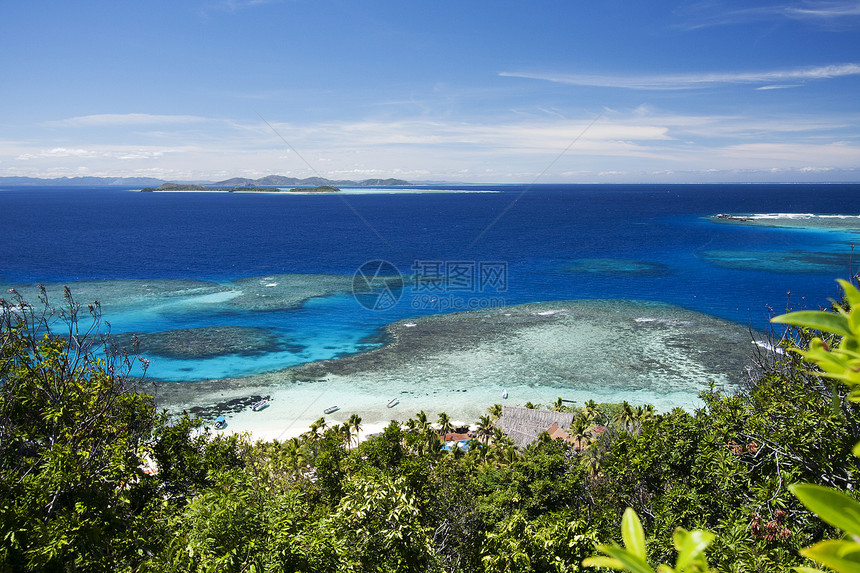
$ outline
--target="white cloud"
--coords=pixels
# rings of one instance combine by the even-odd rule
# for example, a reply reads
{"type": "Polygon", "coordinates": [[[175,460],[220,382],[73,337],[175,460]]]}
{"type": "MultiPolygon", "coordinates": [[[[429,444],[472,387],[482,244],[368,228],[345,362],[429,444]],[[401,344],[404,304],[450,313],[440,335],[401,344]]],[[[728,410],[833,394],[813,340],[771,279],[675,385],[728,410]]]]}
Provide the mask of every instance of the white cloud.
{"type": "Polygon", "coordinates": [[[677,114],[645,105],[627,110],[604,110],[598,119],[579,116],[564,120],[538,114],[529,117],[509,115],[505,121],[457,121],[416,117],[394,121],[376,120],[300,124],[279,122],[218,120],[186,130],[181,121],[149,130],[112,132],[106,129],[71,133],[69,140],[48,146],[36,140],[0,141],[0,175],[72,174],[80,170],[114,176],[143,174],[170,179],[224,179],[235,176],[257,177],[273,173],[305,177],[317,171],[325,177],[355,179],[367,177],[397,176],[406,179],[440,179],[482,182],[531,181],[547,169],[540,181],[638,180],[673,179],[695,180],[692,173],[770,172],[775,168],[786,181],[796,174],[836,177],[860,163],[859,115],[773,115],[769,116],[677,114]],[[309,166],[290,149],[290,145],[309,162],[309,166]],[[273,131],[273,127],[290,144],[286,144],[273,131]]]}
{"type": "Polygon", "coordinates": [[[789,6],[785,8],[785,14],[791,17],[804,18],[842,18],[856,16],[860,16],[860,2],[854,1],[827,1],[823,2],[809,2],[805,4],[806,7],[789,6]]]}
{"type": "Polygon", "coordinates": [[[20,154],[15,157],[15,161],[28,161],[48,159],[108,159],[112,160],[147,159],[159,158],[166,153],[178,151],[174,149],[132,148],[71,148],[57,147],[49,149],[35,150],[20,154]]]}
{"type": "Polygon", "coordinates": [[[501,72],[499,76],[533,79],[565,84],[594,87],[603,87],[646,90],[678,90],[697,89],[725,85],[765,83],[770,84],[776,82],[830,79],[839,77],[860,75],[860,64],[850,63],[849,64],[833,65],[787,70],[780,70],[753,72],[735,72],[692,74],[675,74],[644,76],[623,76],[580,74],[565,74],[518,72],[501,72]]]}
{"type": "Polygon", "coordinates": [[[188,115],[163,115],[139,113],[127,113],[125,114],[98,114],[79,116],[44,122],[44,125],[51,127],[107,127],[141,125],[169,125],[197,123],[212,121],[204,117],[188,115]]]}
{"type": "Polygon", "coordinates": [[[854,26],[860,16],[860,3],[856,0],[808,0],[788,3],[785,2],[749,7],[749,2],[738,2],[736,8],[732,6],[732,2],[720,1],[694,3],[681,9],[680,14],[688,20],[679,27],[686,30],[695,30],[709,27],[734,25],[781,18],[843,28],[854,26]]]}

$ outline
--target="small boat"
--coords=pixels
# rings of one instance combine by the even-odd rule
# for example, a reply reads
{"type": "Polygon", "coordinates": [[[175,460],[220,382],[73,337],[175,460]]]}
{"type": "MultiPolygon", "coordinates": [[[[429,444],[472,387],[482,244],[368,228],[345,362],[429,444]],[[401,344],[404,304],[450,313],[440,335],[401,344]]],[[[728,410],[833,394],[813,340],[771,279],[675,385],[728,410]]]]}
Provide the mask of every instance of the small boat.
{"type": "Polygon", "coordinates": [[[339,407],[337,406],[332,406],[325,409],[323,410],[324,414],[329,414],[339,410],[339,407]]]}
{"type": "Polygon", "coordinates": [[[387,403],[387,407],[390,408],[394,407],[395,406],[399,403],[399,399],[395,398],[394,398],[387,403]]]}
{"type": "Polygon", "coordinates": [[[503,389],[502,394],[503,399],[507,399],[508,397],[508,393],[506,389],[503,389]]]}
{"type": "Polygon", "coordinates": [[[219,416],[215,419],[214,424],[214,428],[219,430],[225,428],[227,424],[225,416],[219,416]]]}
{"type": "Polygon", "coordinates": [[[254,412],[259,411],[267,407],[268,405],[268,400],[265,400],[265,399],[255,403],[251,407],[254,412]]]}

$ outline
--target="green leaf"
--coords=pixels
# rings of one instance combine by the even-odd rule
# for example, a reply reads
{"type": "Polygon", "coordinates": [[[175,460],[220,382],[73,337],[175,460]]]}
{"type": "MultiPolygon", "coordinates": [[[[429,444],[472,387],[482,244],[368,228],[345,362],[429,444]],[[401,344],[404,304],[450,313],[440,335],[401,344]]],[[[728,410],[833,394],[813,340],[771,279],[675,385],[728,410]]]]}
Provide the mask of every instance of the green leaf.
{"type": "MultiPolygon", "coordinates": [[[[604,556],[592,556],[583,560],[582,565],[585,567],[601,567],[621,570],[625,567],[619,560],[604,556]]],[[[487,557],[483,558],[487,560],[487,557]]]]}
{"type": "Polygon", "coordinates": [[[845,298],[851,308],[860,307],[860,291],[851,283],[843,279],[837,279],[837,281],[843,289],[845,298]]]}
{"type": "Polygon", "coordinates": [[[770,320],[774,323],[791,324],[798,326],[824,331],[836,333],[845,336],[850,336],[851,332],[848,319],[844,315],[822,311],[799,311],[777,316],[770,320]]]}
{"type": "Polygon", "coordinates": [[[808,567],[798,566],[800,567],[793,567],[793,569],[799,573],[825,573],[825,572],[819,569],[808,567]]]}
{"type": "Polygon", "coordinates": [[[860,573],[860,544],[852,542],[840,540],[827,540],[818,543],[811,547],[800,550],[802,555],[833,569],[840,573],[860,573]]]}
{"type": "Polygon", "coordinates": [[[654,573],[654,571],[647,563],[644,559],[633,553],[627,550],[617,546],[601,546],[599,549],[622,564],[623,568],[635,573],[654,573]]]}
{"type": "Polygon", "coordinates": [[[789,487],[805,506],[826,522],[846,532],[856,536],[860,536],[860,503],[847,495],[834,489],[811,484],[795,484],[789,487]]]}
{"type": "Polygon", "coordinates": [[[854,447],[852,451],[853,455],[857,457],[860,457],[860,442],[858,442],[854,447]]]}
{"type": "Polygon", "coordinates": [[[637,515],[633,509],[629,507],[625,510],[622,520],[622,538],[626,549],[644,561],[647,557],[644,532],[640,521],[637,515]]]}
{"type": "Polygon", "coordinates": [[[674,544],[679,553],[676,562],[676,571],[682,571],[695,562],[706,564],[704,556],[705,549],[711,544],[715,537],[714,533],[698,530],[691,532],[679,527],[675,531],[673,535],[674,544]]]}

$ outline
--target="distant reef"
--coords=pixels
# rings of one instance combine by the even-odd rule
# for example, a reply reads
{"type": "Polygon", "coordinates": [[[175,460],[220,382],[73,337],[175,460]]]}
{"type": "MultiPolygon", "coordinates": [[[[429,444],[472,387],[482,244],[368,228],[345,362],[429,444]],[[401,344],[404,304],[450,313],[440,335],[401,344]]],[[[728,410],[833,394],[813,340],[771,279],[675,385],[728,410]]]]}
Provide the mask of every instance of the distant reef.
{"type": "Polygon", "coordinates": [[[308,187],[291,188],[288,192],[315,193],[326,193],[337,192],[341,190],[335,186],[327,185],[321,185],[316,187],[306,188],[308,187]]]}

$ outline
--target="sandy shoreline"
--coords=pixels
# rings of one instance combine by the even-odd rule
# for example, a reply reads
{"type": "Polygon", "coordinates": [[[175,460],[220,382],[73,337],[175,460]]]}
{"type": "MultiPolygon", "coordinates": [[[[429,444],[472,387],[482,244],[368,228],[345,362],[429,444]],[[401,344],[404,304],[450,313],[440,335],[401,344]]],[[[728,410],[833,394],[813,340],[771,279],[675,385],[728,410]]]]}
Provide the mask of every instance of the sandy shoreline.
{"type": "Polygon", "coordinates": [[[403,423],[422,409],[433,422],[443,410],[457,425],[473,425],[494,404],[551,404],[559,397],[582,404],[588,400],[655,405],[660,412],[679,407],[690,410],[700,405],[698,394],[712,382],[729,393],[738,387],[754,347],[747,327],[660,303],[603,300],[536,303],[491,310],[428,316],[399,321],[387,326],[389,343],[377,349],[336,359],[321,361],[254,376],[195,382],[158,384],[156,402],[173,413],[186,409],[210,421],[218,414],[227,416],[229,432],[247,432],[259,439],[283,439],[303,433],[309,425],[323,416],[328,424],[341,424],[357,413],[365,427],[380,429],[393,420],[403,423]],[[250,411],[250,404],[263,397],[270,399],[269,407],[259,412],[250,411]],[[340,409],[326,416],[322,410],[335,405],[340,409]],[[394,397],[401,402],[392,409],[385,406],[394,397]],[[502,399],[502,390],[507,390],[509,399],[502,399]]]}

